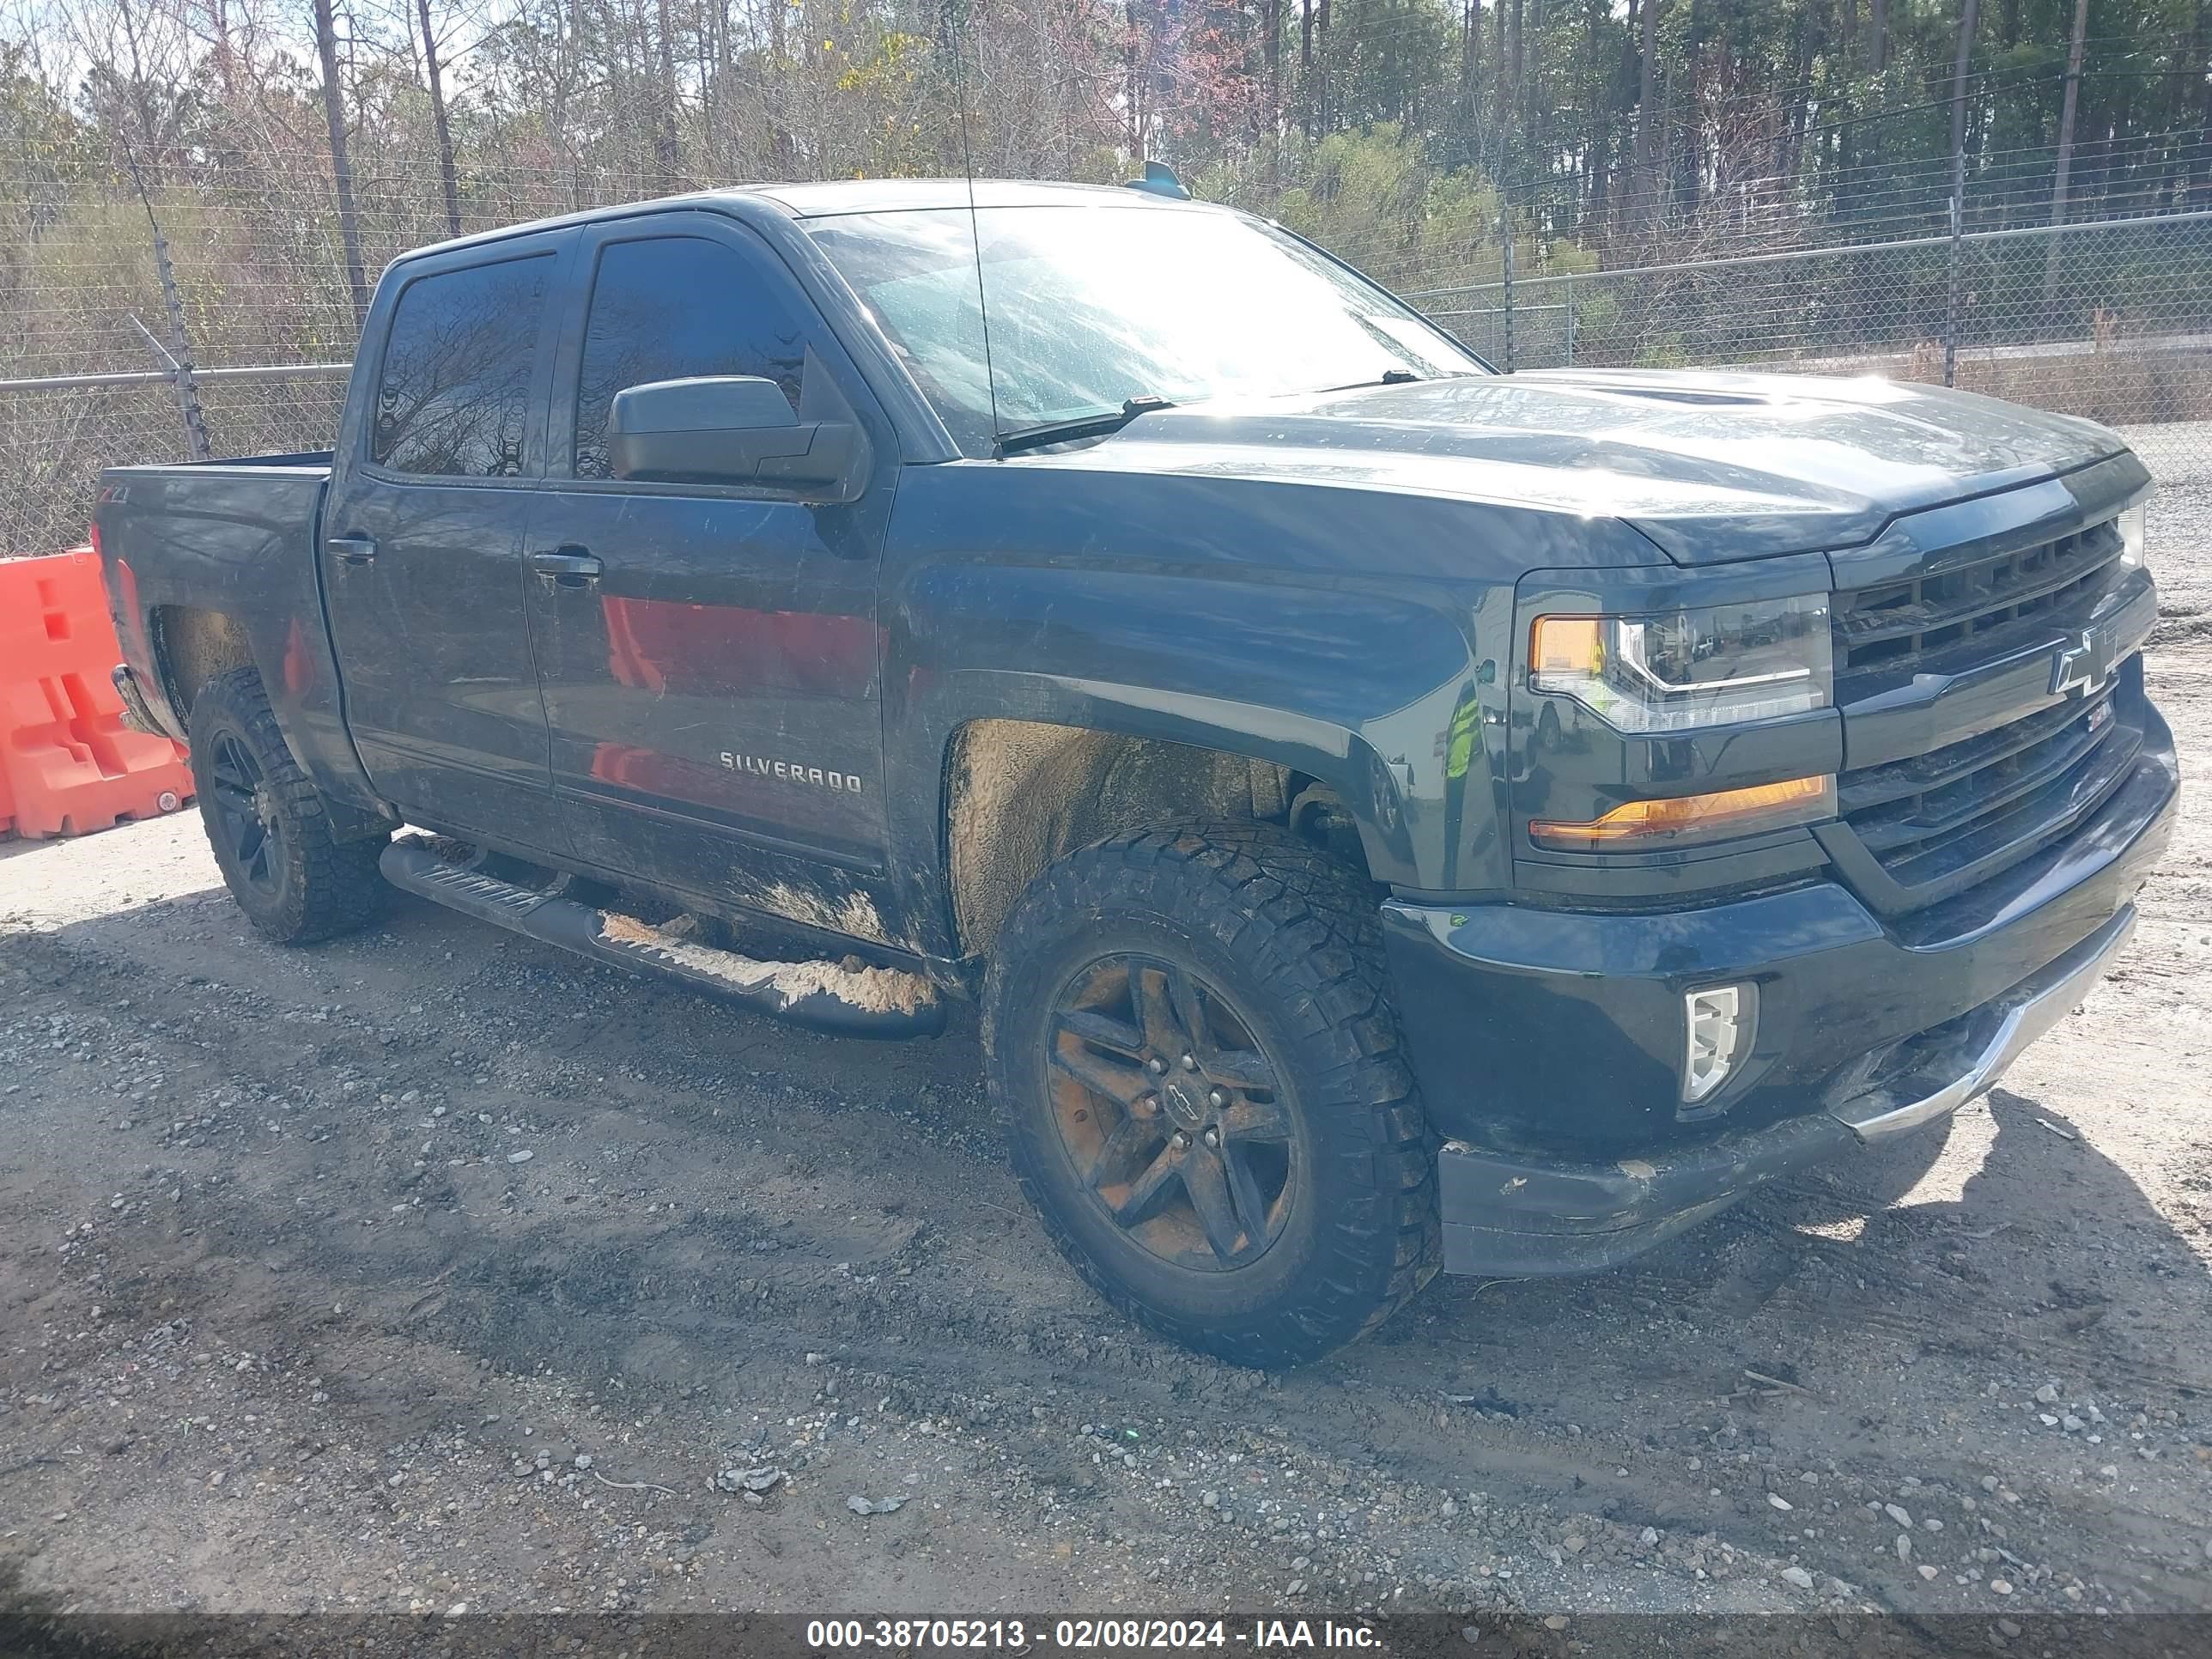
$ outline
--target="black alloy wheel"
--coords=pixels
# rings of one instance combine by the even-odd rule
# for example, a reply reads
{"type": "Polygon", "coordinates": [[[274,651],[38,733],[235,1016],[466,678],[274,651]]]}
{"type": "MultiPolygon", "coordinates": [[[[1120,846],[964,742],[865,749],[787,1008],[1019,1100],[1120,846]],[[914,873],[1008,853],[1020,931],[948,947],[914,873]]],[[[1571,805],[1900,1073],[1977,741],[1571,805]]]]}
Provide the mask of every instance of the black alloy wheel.
{"type": "Polygon", "coordinates": [[[386,838],[372,821],[363,833],[338,836],[329,805],[288,749],[258,672],[243,668],[216,677],[198,690],[190,713],[191,764],[202,820],[218,866],[235,902],[258,932],[280,943],[298,944],[327,939],[360,927],[380,913],[389,890],[376,862],[386,838]]]}
{"type": "Polygon", "coordinates": [[[1057,1249],[1116,1308],[1170,1340],[1237,1364],[1270,1368],[1316,1358],[1371,1330],[1436,1271],[1441,1255],[1432,1143],[1401,1046],[1382,952],[1375,890],[1360,872],[1274,824],[1227,822],[1133,832],[1067,853],[1033,879],[996,933],[985,988],[983,1038],[988,1080],[1017,1175],[1057,1249]]]}
{"type": "Polygon", "coordinates": [[[1279,1097],[1276,1066],[1221,992],[1185,967],[1143,956],[1116,954],[1091,963],[1063,988],[1055,1008],[1047,1079],[1056,1127],[1070,1161],[1114,1224],[1152,1255],[1186,1270],[1216,1272],[1248,1266],[1278,1240],[1295,1201],[1301,1157],[1279,1097]]]}
{"type": "Polygon", "coordinates": [[[285,829],[282,816],[275,811],[262,769],[236,733],[225,732],[218,736],[207,769],[208,797],[214,809],[209,825],[212,839],[220,833],[219,847],[229,855],[227,860],[250,890],[273,898],[279,891],[283,867],[285,829]]]}

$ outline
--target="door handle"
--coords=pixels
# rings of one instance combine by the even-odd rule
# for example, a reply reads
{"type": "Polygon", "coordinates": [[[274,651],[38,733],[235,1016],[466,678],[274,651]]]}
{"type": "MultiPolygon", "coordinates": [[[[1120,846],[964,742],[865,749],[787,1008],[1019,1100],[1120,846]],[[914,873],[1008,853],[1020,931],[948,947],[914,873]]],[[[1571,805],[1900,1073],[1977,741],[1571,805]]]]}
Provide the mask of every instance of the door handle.
{"type": "Polygon", "coordinates": [[[343,563],[356,566],[366,565],[374,561],[377,544],[373,537],[363,535],[331,536],[326,538],[326,548],[343,563]]]}
{"type": "Polygon", "coordinates": [[[532,568],[549,586],[556,586],[578,589],[597,580],[604,571],[602,562],[579,546],[565,545],[556,550],[534,553],[529,556],[532,568]]]}

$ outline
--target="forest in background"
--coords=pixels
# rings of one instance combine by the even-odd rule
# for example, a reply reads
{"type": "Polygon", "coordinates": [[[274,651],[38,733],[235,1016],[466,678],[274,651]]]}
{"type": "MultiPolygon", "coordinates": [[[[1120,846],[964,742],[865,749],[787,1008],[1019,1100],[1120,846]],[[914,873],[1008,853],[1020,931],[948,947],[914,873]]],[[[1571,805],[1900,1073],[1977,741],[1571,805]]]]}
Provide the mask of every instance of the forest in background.
{"type": "MultiPolygon", "coordinates": [[[[0,22],[0,297],[53,289],[36,267],[148,258],[129,210],[152,205],[179,257],[239,305],[266,298],[257,343],[269,352],[337,350],[384,260],[414,243],[521,216],[707,185],[763,179],[957,173],[965,151],[983,174],[1117,181],[1148,158],[1174,164],[1200,195],[1273,215],[1401,285],[1498,266],[1503,223],[1525,270],[1583,268],[1941,232],[1947,223],[1956,131],[1970,228],[2212,205],[2212,0],[14,0],[0,22]]],[[[207,348],[227,349],[243,318],[227,319],[207,348]]]]}
{"type": "MultiPolygon", "coordinates": [[[[73,521],[97,463],[179,453],[179,410],[167,390],[24,386],[27,379],[148,371],[170,354],[202,368],[344,362],[382,264],[411,246],[544,215],[692,188],[767,179],[960,173],[1120,182],[1151,159],[1171,163],[1199,196],[1275,216],[1427,305],[1494,357],[1501,348],[1499,279],[1510,265],[1542,301],[1505,318],[1520,360],[1666,364],[1844,359],[1921,374],[1928,341],[2188,339],[2211,322],[2212,176],[2212,0],[0,0],[0,382],[3,551],[47,545],[73,521]],[[2158,233],[2039,236],[1942,253],[1956,182],[1967,234],[2163,216],[2158,233]],[[1868,243],[1918,252],[1615,281],[1595,275],[1868,243]]],[[[202,383],[216,452],[326,444],[338,383],[202,383]]],[[[2082,402],[2107,418],[2193,419],[2212,406],[2212,378],[2191,360],[2082,402]]]]}

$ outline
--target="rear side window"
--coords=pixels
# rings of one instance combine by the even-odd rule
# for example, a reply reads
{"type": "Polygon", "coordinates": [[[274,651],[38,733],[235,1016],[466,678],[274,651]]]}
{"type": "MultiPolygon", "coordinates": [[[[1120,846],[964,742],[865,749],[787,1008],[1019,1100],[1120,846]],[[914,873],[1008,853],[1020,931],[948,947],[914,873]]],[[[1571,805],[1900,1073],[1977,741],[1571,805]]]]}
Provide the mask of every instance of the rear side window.
{"type": "Polygon", "coordinates": [[[516,477],[521,473],[532,380],[552,257],[546,254],[423,276],[407,284],[396,307],[377,387],[370,453],[374,462],[406,474],[447,477],[516,477]]]}
{"type": "Polygon", "coordinates": [[[616,393],[641,383],[706,375],[750,375],[775,380],[797,409],[805,346],[800,318],[750,263],[726,244],[697,237],[670,236],[610,243],[600,253],[583,343],[575,412],[574,476],[594,479],[610,477],[606,423],[616,393]]]}

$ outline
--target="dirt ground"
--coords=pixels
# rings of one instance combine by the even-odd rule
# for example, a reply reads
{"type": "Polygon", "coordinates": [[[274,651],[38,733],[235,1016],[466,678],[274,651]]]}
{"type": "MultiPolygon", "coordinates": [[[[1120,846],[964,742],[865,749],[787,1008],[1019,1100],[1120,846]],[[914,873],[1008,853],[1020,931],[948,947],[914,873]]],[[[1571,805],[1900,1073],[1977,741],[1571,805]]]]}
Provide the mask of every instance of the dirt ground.
{"type": "MultiPolygon", "coordinates": [[[[2143,925],[2121,970],[1948,1131],[1741,1206],[1624,1271],[1582,1281],[1440,1281],[1379,1336],[1317,1368],[1266,1377],[1198,1361],[1133,1332],[1091,1297],[1051,1253],[1004,1170],[981,1098],[972,1022],[937,1042],[883,1048],[811,1036],[602,971],[410,900],[364,936],[296,952],[247,936],[190,815],[62,843],[0,845],[0,1587],[51,1609],[1027,1611],[1507,1609],[1575,1620],[1611,1610],[1868,1609],[1963,1613],[2212,1611],[2212,843],[2199,811],[2142,896],[2143,925]]],[[[2151,674],[2201,790],[2212,744],[2212,477],[2170,482],[2152,532],[2167,601],[2151,674]]]]}

